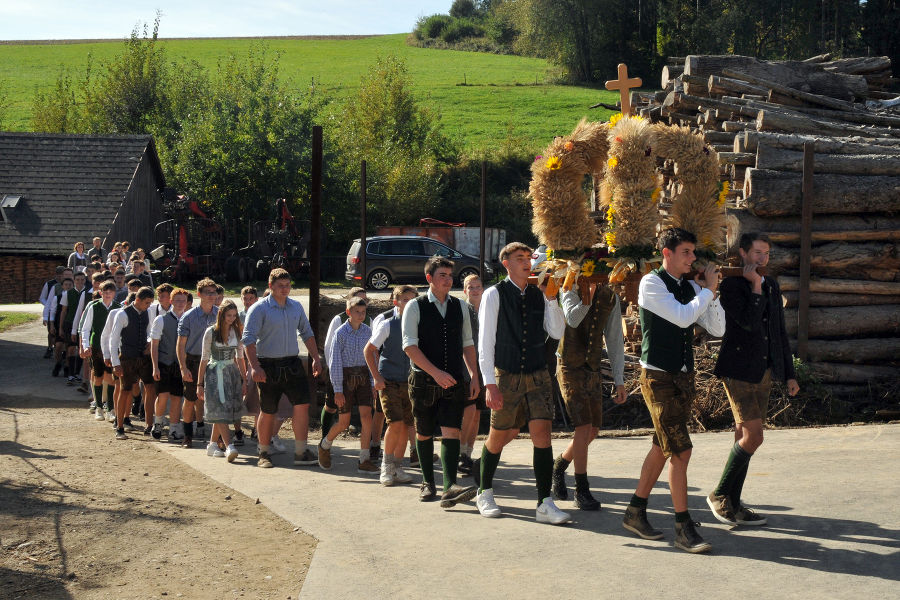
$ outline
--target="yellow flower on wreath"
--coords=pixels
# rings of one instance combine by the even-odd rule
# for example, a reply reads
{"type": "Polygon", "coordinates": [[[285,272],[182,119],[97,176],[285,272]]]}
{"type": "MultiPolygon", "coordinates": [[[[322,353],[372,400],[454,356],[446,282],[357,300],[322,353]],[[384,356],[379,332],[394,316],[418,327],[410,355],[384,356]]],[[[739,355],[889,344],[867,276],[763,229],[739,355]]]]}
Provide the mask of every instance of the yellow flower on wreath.
{"type": "Polygon", "coordinates": [[[615,157],[610,157],[607,162],[608,167],[613,168],[615,168],[618,164],[618,159],[615,157]]]}
{"type": "Polygon", "coordinates": [[[581,275],[585,277],[590,277],[593,275],[596,265],[594,260],[590,259],[584,261],[581,270],[581,275]]]}
{"type": "Polygon", "coordinates": [[[615,252],[616,236],[614,232],[609,231],[605,233],[605,240],[608,248],[610,252],[615,252]]]}
{"type": "Polygon", "coordinates": [[[650,198],[653,203],[658,203],[661,192],[661,188],[657,186],[651,193],[650,198]]]}
{"type": "Polygon", "coordinates": [[[722,188],[718,196],[717,205],[720,206],[724,206],[725,202],[726,202],[727,196],[730,190],[730,182],[726,181],[722,183],[722,188]]]}
{"type": "Polygon", "coordinates": [[[617,113],[612,115],[611,116],[609,122],[610,122],[610,126],[613,127],[623,118],[623,114],[621,113],[617,113]]]}
{"type": "Polygon", "coordinates": [[[557,170],[561,168],[561,159],[556,156],[551,156],[546,163],[546,168],[550,170],[557,170]]]}

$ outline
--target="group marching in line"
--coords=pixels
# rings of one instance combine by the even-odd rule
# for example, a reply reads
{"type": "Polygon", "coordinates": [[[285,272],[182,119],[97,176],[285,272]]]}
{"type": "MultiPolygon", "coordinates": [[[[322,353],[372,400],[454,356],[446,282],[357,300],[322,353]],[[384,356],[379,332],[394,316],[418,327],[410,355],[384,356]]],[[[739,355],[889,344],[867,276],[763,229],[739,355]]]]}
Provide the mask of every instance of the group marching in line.
{"type": "MultiPolygon", "coordinates": [[[[294,435],[294,465],[332,469],[334,441],[349,427],[354,405],[360,418],[358,473],[377,475],[383,485],[407,484],[416,479],[403,468],[409,445],[409,467],[421,469],[419,501],[437,500],[444,509],[473,499],[482,517],[501,517],[492,486],[503,449],[526,426],[533,445],[537,522],[558,525],[572,520],[555,502],[569,500],[565,471],[574,463],[574,508],[596,512],[601,504],[591,493],[587,473],[588,448],[602,425],[604,347],[611,367],[614,403],[624,404],[624,342],[619,298],[609,286],[590,282],[548,297],[546,286],[530,286],[532,249],[518,241],[504,247],[499,257],[509,276],[486,290],[476,274],[464,279],[464,301],[451,295],[454,264],[439,255],[425,261],[426,294],[407,284],[393,287],[392,308],[370,320],[365,289],[351,288],[344,313],[334,316],[325,339],[323,366],[307,312],[291,295],[291,275],[283,269],[272,269],[264,295],[249,285],[241,290],[241,307],[224,297],[224,289],[208,277],[197,282],[196,293],[165,283],[153,289],[145,254],[121,241],[106,255],[97,237],[87,253],[82,242],[41,291],[52,372],[91,396],[91,415],[113,424],[116,439],[128,439],[126,432],[141,430],[130,418],[143,419],[143,434],[191,448],[195,439],[206,442],[207,454],[234,462],[245,440],[241,417],[255,415],[250,437],[258,444],[257,467],[273,468],[272,455],[286,451],[277,434],[284,420],[290,417],[294,435]],[[548,337],[557,341],[555,378],[574,427],[574,437],[555,459],[550,441],[555,402],[546,352],[548,337]],[[314,449],[308,445],[310,400],[315,399],[315,381],[309,382],[297,339],[305,345],[313,378],[326,378],[326,401],[321,414],[321,440],[314,449]],[[482,411],[490,409],[490,430],[478,457],[472,455],[482,411]],[[439,495],[434,471],[439,460],[443,476],[439,495]],[[471,475],[475,485],[461,483],[471,475]]],[[[744,233],[739,243],[744,275],[719,281],[714,265],[692,280],[685,278],[695,260],[695,235],[674,227],[659,236],[662,266],[641,278],[638,300],[642,333],[640,388],[655,430],[624,518],[623,528],[649,541],[665,537],[647,519],[648,498],[667,462],[676,546],[693,554],[710,550],[688,510],[687,473],[692,447],[687,425],[694,396],[694,324],[723,339],[714,374],[721,378],[735,419],[735,439],[719,481],[706,500],[716,520],[731,525],[764,525],[767,519],[744,504],[741,497],[750,459],[761,444],[772,380],[784,381],[791,396],[798,391],[777,282],[756,272],[769,261],[770,240],[763,234],[744,233]]]]}

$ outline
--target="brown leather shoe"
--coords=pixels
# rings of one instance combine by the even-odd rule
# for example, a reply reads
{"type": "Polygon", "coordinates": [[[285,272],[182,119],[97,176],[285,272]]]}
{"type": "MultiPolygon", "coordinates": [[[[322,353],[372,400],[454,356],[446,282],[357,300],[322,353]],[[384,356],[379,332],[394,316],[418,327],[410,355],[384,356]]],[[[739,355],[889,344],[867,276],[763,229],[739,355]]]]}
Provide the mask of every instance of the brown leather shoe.
{"type": "Polygon", "coordinates": [[[332,462],[331,459],[331,449],[326,449],[322,447],[321,442],[318,447],[318,463],[320,467],[324,470],[330,470],[332,462]]]}
{"type": "Polygon", "coordinates": [[[192,437],[186,435],[183,440],[181,444],[182,449],[183,448],[191,448],[192,446],[192,437]]]}
{"type": "Polygon", "coordinates": [[[357,471],[361,474],[366,474],[379,473],[380,469],[369,460],[364,460],[366,461],[359,462],[357,471]]]}

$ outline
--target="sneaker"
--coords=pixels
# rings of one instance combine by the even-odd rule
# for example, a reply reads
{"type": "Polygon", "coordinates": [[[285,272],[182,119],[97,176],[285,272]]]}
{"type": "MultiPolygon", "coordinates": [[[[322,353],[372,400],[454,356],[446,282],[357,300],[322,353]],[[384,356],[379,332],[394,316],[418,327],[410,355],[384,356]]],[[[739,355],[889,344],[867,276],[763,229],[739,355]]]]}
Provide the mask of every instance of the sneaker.
{"type": "Polygon", "coordinates": [[[699,522],[688,521],[683,523],[676,523],[675,526],[676,537],[674,541],[675,546],[690,553],[700,553],[709,551],[712,545],[705,541],[696,531],[695,526],[700,526],[699,522]]]}
{"type": "Polygon", "coordinates": [[[767,518],[764,516],[759,514],[745,506],[741,505],[734,513],[736,523],[740,525],[757,526],[761,526],[767,524],[767,518]]]}
{"type": "Polygon", "coordinates": [[[413,481],[413,477],[409,474],[404,471],[400,465],[396,463],[392,463],[394,482],[404,484],[410,483],[413,481]]]}
{"type": "Polygon", "coordinates": [[[493,491],[492,489],[486,489],[476,496],[476,505],[481,515],[488,518],[497,518],[501,516],[502,512],[494,500],[493,491]]]}
{"type": "Polygon", "coordinates": [[[131,411],[132,416],[139,416],[141,408],[141,401],[139,397],[137,400],[133,399],[131,411]]]}
{"type": "Polygon", "coordinates": [[[134,431],[137,429],[131,422],[129,417],[125,417],[123,422],[124,428],[128,431],[134,431]]]}
{"type": "Polygon", "coordinates": [[[257,432],[255,427],[251,427],[250,439],[254,441],[258,440],[257,432]]]}
{"type": "Polygon", "coordinates": [[[153,424],[151,434],[154,439],[160,440],[162,436],[162,424],[158,422],[153,424]]]}
{"type": "Polygon", "coordinates": [[[90,393],[90,389],[87,383],[86,382],[82,382],[80,386],[76,390],[82,393],[90,393]]]}
{"type": "Polygon", "coordinates": [[[228,463],[233,463],[239,454],[238,450],[237,450],[233,444],[229,444],[226,449],[225,456],[228,463]]]}
{"type": "Polygon", "coordinates": [[[595,499],[590,492],[590,490],[576,490],[575,492],[574,503],[577,508],[584,511],[599,511],[601,507],[600,502],[595,499]]]}
{"type": "Polygon", "coordinates": [[[272,450],[271,450],[270,454],[272,455],[284,453],[287,451],[283,443],[277,435],[273,435],[270,444],[272,450]]]}
{"type": "Polygon", "coordinates": [[[388,487],[393,486],[395,482],[393,463],[387,460],[383,460],[381,467],[381,471],[379,479],[380,482],[383,486],[388,487]]]}
{"type": "Polygon", "coordinates": [[[114,411],[106,411],[105,416],[106,414],[106,420],[111,423],[115,422],[116,420],[116,416],[114,411]]]}
{"type": "Polygon", "coordinates": [[[73,376],[76,382],[81,383],[83,380],[81,376],[82,375],[77,374],[73,376]]]}
{"type": "Polygon", "coordinates": [[[257,466],[261,468],[273,468],[273,464],[271,460],[270,454],[267,452],[260,452],[259,455],[258,462],[257,466]]]}
{"type": "Polygon", "coordinates": [[[409,464],[411,468],[419,468],[420,464],[417,451],[414,447],[410,451],[409,464]]]}
{"type": "Polygon", "coordinates": [[[216,442],[209,442],[206,451],[208,456],[219,457],[224,457],[225,453],[221,450],[216,442]]]}
{"type": "Polygon", "coordinates": [[[366,474],[377,473],[380,469],[369,460],[363,461],[358,463],[357,473],[366,474]]]}
{"type": "Polygon", "coordinates": [[[460,455],[459,462],[457,470],[460,475],[466,476],[471,475],[472,465],[472,458],[466,455],[460,455]]]}
{"type": "Polygon", "coordinates": [[[562,464],[562,456],[556,458],[553,465],[551,493],[554,500],[568,500],[568,493],[565,478],[565,469],[562,464]]]}
{"type": "Polygon", "coordinates": [[[183,434],[176,428],[172,426],[169,430],[167,438],[170,443],[177,443],[181,442],[184,438],[183,434]]]}
{"type": "Polygon", "coordinates": [[[236,446],[244,446],[244,435],[242,430],[239,429],[234,432],[234,436],[233,445],[236,446]]]}
{"type": "Polygon", "coordinates": [[[648,540],[658,540],[664,537],[663,532],[655,529],[648,522],[645,508],[639,508],[630,505],[626,507],[623,523],[624,528],[634,533],[643,539],[648,540]]]}
{"type": "Polygon", "coordinates": [[[124,429],[120,428],[116,430],[116,432],[115,439],[120,440],[126,440],[128,439],[125,433],[124,429]]]}
{"type": "Polygon", "coordinates": [[[435,485],[434,483],[430,483],[423,481],[420,488],[419,499],[422,502],[427,502],[435,500],[437,497],[435,485]]]}
{"type": "Polygon", "coordinates": [[[330,470],[332,465],[331,454],[331,449],[326,449],[322,447],[321,442],[318,446],[318,453],[317,460],[320,467],[325,470],[330,470]]]}
{"type": "Polygon", "coordinates": [[[91,400],[90,404],[89,405],[89,412],[95,412],[97,405],[95,400],[91,400]]]}
{"type": "Polygon", "coordinates": [[[144,435],[147,436],[151,435],[151,434],[153,430],[153,425],[146,425],[143,432],[144,435]]]}
{"type": "Polygon", "coordinates": [[[70,386],[74,385],[75,381],[75,380],[74,376],[70,376],[72,375],[68,376],[66,381],[66,385],[70,386]]]}
{"type": "Polygon", "coordinates": [[[293,464],[296,466],[308,466],[317,464],[318,460],[317,456],[307,447],[302,453],[298,454],[294,453],[294,459],[293,464]]]}
{"type": "Polygon", "coordinates": [[[100,421],[104,421],[105,419],[105,414],[102,408],[98,407],[95,410],[95,420],[100,421]]]}
{"type": "Polygon", "coordinates": [[[735,512],[732,507],[730,497],[726,496],[717,496],[714,491],[707,496],[706,501],[715,518],[721,523],[734,526],[737,522],[735,516],[735,512]]]}
{"type": "Polygon", "coordinates": [[[445,509],[454,507],[457,503],[465,502],[474,498],[477,493],[477,489],[473,486],[464,487],[458,484],[454,484],[441,495],[440,507],[445,509]]]}
{"type": "Polygon", "coordinates": [[[571,521],[571,516],[567,513],[560,510],[556,507],[551,497],[546,497],[536,509],[536,520],[540,523],[546,523],[556,525],[567,523],[571,521]]]}

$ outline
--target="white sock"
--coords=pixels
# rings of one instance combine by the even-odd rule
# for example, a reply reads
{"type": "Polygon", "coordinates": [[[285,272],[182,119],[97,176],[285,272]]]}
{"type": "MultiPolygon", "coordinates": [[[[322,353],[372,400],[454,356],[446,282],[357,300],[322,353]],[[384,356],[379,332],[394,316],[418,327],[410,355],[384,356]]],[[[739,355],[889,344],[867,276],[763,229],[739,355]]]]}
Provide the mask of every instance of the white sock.
{"type": "Polygon", "coordinates": [[[163,417],[154,416],[154,424],[158,424],[162,425],[164,422],[163,417]]]}
{"type": "Polygon", "coordinates": [[[467,445],[461,445],[460,454],[461,456],[465,456],[470,457],[472,451],[472,447],[467,445]]]}
{"type": "Polygon", "coordinates": [[[332,442],[327,439],[328,438],[323,438],[321,442],[321,447],[326,450],[330,449],[332,446],[332,442]]]}
{"type": "Polygon", "coordinates": [[[370,456],[370,451],[367,449],[361,449],[359,455],[359,462],[361,463],[366,461],[369,460],[370,456]]]}
{"type": "Polygon", "coordinates": [[[307,448],[307,440],[295,440],[295,454],[302,454],[307,448]]]}

